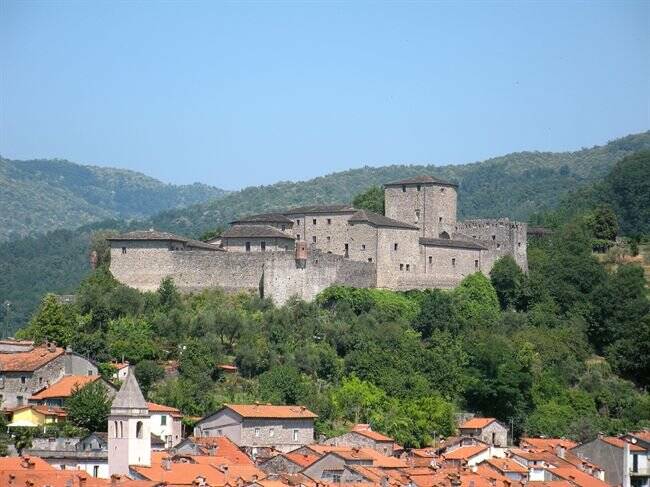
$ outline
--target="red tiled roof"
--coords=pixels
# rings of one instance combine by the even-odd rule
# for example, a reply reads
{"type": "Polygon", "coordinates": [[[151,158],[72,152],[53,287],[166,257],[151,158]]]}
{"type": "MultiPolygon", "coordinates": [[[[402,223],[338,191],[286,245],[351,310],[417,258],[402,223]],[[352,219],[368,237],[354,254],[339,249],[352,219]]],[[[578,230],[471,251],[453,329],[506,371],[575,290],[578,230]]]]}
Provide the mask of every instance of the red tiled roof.
{"type": "Polygon", "coordinates": [[[528,445],[535,448],[549,449],[553,449],[557,446],[560,446],[569,449],[576,447],[578,444],[575,442],[567,439],[561,438],[542,438],[526,437],[522,437],[520,441],[520,445],[528,445]]]}
{"type": "Polygon", "coordinates": [[[189,439],[195,444],[205,449],[208,454],[213,447],[216,456],[228,458],[232,463],[244,465],[252,465],[253,461],[244,453],[228,438],[224,436],[217,437],[190,437],[189,439]]]}
{"type": "Polygon", "coordinates": [[[42,405],[24,405],[11,409],[12,412],[14,412],[26,409],[31,409],[37,412],[46,416],[50,416],[67,417],[67,412],[64,408],[42,405]]]}
{"type": "Polygon", "coordinates": [[[66,398],[71,396],[75,388],[76,387],[81,388],[88,384],[100,379],[100,375],[71,375],[69,376],[65,376],[52,385],[38,393],[34,394],[31,398],[33,400],[40,400],[52,398],[66,398]]]}
{"type": "MultiPolygon", "coordinates": [[[[601,440],[609,444],[619,448],[624,448],[626,442],[624,439],[616,437],[602,437],[601,440]]],[[[634,451],[641,452],[646,451],[644,448],[638,445],[627,442],[629,446],[630,451],[634,451]]]]}
{"type": "Polygon", "coordinates": [[[450,452],[443,454],[444,458],[448,460],[459,460],[468,459],[473,457],[483,452],[489,448],[485,445],[473,445],[471,446],[461,447],[450,452]]]}
{"type": "Polygon", "coordinates": [[[289,419],[312,419],[318,416],[303,406],[291,406],[269,405],[255,404],[251,405],[247,404],[225,404],[224,407],[230,409],[245,418],[266,418],[289,419]]]}
{"type": "Polygon", "coordinates": [[[528,469],[524,466],[512,459],[504,458],[489,458],[485,462],[498,470],[502,472],[512,472],[525,474],[528,473],[528,469]]]}
{"type": "Polygon", "coordinates": [[[0,457],[0,471],[11,470],[47,471],[55,471],[55,469],[45,461],[38,457],[33,457],[26,456],[22,457],[0,457]]]}
{"type": "Polygon", "coordinates": [[[607,483],[580,470],[574,467],[561,467],[559,468],[555,468],[548,470],[552,474],[563,479],[571,482],[579,487],[608,487],[607,483]]]}
{"type": "Polygon", "coordinates": [[[164,481],[168,484],[189,485],[198,477],[203,477],[211,487],[221,487],[227,484],[236,485],[237,479],[240,478],[249,483],[255,479],[262,480],[265,476],[264,472],[252,465],[224,465],[200,463],[170,463],[168,468],[163,468],[162,463],[153,464],[149,467],[139,466],[131,466],[131,468],[140,476],[148,480],[154,480],[160,482],[164,481]]]}
{"type": "Polygon", "coordinates": [[[293,453],[290,452],[283,455],[288,459],[294,463],[303,467],[306,467],[312,464],[321,457],[320,456],[307,454],[293,453]]]}
{"type": "Polygon", "coordinates": [[[351,431],[359,434],[368,438],[376,441],[387,442],[394,442],[393,438],[391,438],[378,432],[372,430],[369,425],[363,424],[358,424],[353,427],[351,431]]]}
{"type": "Polygon", "coordinates": [[[480,418],[476,417],[471,419],[470,419],[459,426],[460,429],[481,429],[487,426],[496,420],[496,418],[480,418]]]}
{"type": "Polygon", "coordinates": [[[628,435],[633,436],[641,439],[645,441],[650,442],[650,430],[642,430],[644,431],[632,432],[628,435]]]}
{"type": "Polygon", "coordinates": [[[174,416],[182,416],[181,412],[179,409],[168,406],[150,402],[147,402],[149,413],[168,413],[174,416]]]}
{"type": "Polygon", "coordinates": [[[10,372],[35,371],[52,360],[66,353],[63,348],[56,347],[51,351],[45,346],[41,346],[28,351],[0,353],[0,372],[10,372]]]}

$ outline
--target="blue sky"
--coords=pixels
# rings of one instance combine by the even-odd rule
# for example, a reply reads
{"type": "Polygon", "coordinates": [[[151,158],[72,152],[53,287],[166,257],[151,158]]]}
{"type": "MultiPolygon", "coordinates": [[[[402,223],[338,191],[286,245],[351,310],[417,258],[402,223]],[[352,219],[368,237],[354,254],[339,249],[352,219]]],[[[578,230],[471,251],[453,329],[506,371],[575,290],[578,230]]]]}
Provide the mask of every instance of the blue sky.
{"type": "Polygon", "coordinates": [[[399,163],[463,163],[521,150],[575,150],[650,128],[650,2],[303,2],[256,2],[234,3],[187,1],[146,2],[0,1],[0,155],[11,158],[66,158],[76,162],[134,169],[172,183],[200,181],[230,189],[285,180],[297,180],[355,167],[399,163]]]}

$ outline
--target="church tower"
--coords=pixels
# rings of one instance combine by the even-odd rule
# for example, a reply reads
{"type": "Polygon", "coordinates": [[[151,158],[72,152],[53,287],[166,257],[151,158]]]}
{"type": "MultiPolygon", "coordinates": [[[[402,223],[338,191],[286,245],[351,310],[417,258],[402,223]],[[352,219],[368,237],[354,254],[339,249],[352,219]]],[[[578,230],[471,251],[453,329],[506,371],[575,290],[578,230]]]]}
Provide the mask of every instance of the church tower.
{"type": "Polygon", "coordinates": [[[130,372],[113,400],[108,421],[108,454],[109,474],[128,475],[130,465],[151,466],[151,438],[150,417],[148,407],[134,374],[130,372]]]}

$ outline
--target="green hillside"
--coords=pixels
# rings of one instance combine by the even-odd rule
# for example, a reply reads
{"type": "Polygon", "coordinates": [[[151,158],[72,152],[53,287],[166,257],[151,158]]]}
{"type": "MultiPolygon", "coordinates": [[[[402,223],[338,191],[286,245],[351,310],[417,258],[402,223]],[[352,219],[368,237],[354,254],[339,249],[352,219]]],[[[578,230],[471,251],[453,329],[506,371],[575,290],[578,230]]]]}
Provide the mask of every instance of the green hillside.
{"type": "Polygon", "coordinates": [[[423,174],[428,174],[460,183],[459,204],[459,218],[484,218],[505,216],[526,221],[531,214],[556,206],[560,196],[580,186],[585,186],[606,175],[616,162],[631,153],[650,148],[650,131],[621,138],[604,145],[578,151],[558,153],[521,152],[470,164],[440,166],[396,165],[380,167],[368,167],[335,173],[302,182],[282,182],[272,185],[247,188],[230,194],[219,200],[180,209],[165,211],[151,218],[146,225],[183,234],[197,236],[206,230],[227,223],[240,216],[312,203],[350,202],[354,195],[373,185],[423,174]]]}
{"type": "Polygon", "coordinates": [[[134,171],[80,165],[64,160],[41,160],[19,161],[0,158],[0,219],[0,241],[61,228],[75,228],[84,224],[110,218],[144,218],[167,209],[192,205],[225,195],[224,190],[201,184],[178,186],[164,183],[134,171]]]}

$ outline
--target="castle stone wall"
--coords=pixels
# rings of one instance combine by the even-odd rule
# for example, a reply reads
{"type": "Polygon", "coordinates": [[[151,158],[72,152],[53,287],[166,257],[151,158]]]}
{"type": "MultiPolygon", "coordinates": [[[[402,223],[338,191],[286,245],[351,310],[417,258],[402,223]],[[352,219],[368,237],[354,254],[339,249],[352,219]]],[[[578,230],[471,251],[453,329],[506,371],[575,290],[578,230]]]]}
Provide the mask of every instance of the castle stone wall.
{"type": "Polygon", "coordinates": [[[364,223],[353,223],[348,226],[349,242],[349,259],[367,262],[377,262],[377,241],[378,229],[370,224],[364,223]]]}
{"type": "Polygon", "coordinates": [[[489,250],[483,252],[481,263],[481,271],[487,275],[497,259],[506,255],[511,255],[523,270],[527,272],[527,223],[512,221],[506,217],[502,219],[476,219],[457,222],[456,227],[457,232],[477,240],[489,250]]]}
{"type": "Polygon", "coordinates": [[[289,251],[293,252],[295,247],[295,242],[289,238],[285,239],[272,237],[262,238],[227,237],[229,238],[224,237],[221,242],[224,249],[231,252],[247,252],[245,243],[250,242],[250,252],[262,252],[261,245],[263,241],[266,246],[265,251],[289,251]]]}
{"type": "Polygon", "coordinates": [[[455,187],[444,185],[435,185],[430,184],[410,184],[402,186],[389,186],[385,188],[385,212],[387,217],[391,218],[420,227],[420,236],[437,238],[441,232],[446,231],[451,235],[456,223],[457,201],[457,193],[455,187]]]}
{"type": "Polygon", "coordinates": [[[297,238],[300,234],[300,240],[304,240],[308,244],[309,248],[316,248],[326,253],[330,252],[333,254],[344,255],[345,251],[345,244],[350,244],[349,229],[347,221],[352,216],[353,212],[347,213],[313,214],[297,214],[289,216],[294,220],[293,230],[293,235],[297,238]],[[314,237],[317,239],[314,244],[314,237]]]}
{"type": "Polygon", "coordinates": [[[414,230],[387,228],[378,228],[377,257],[377,287],[396,289],[404,289],[413,278],[412,276],[421,271],[420,267],[421,263],[419,248],[419,230],[414,230]],[[397,250],[394,249],[397,243],[397,250]]]}

